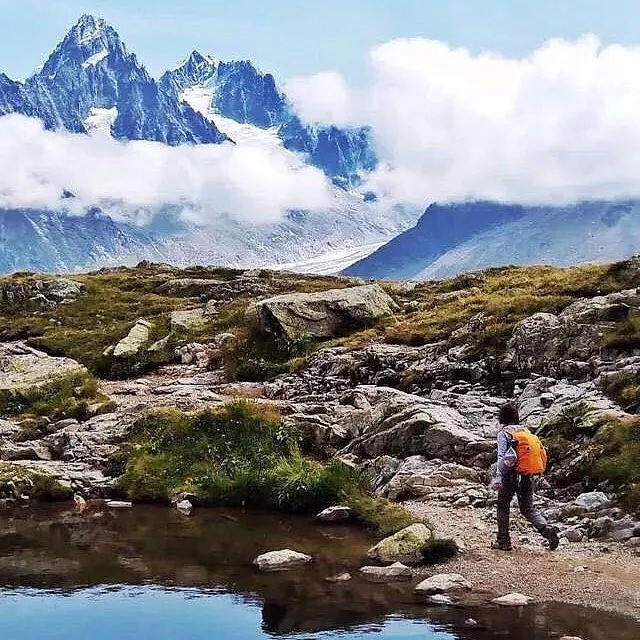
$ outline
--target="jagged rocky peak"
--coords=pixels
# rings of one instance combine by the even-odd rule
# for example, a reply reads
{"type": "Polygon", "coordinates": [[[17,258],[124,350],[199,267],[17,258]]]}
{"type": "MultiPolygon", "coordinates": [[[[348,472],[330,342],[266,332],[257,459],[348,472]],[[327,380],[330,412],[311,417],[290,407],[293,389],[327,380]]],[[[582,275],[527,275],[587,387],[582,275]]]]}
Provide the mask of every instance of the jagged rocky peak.
{"type": "Polygon", "coordinates": [[[195,49],[189,56],[172,69],[164,73],[159,82],[162,88],[166,91],[178,97],[186,89],[198,86],[206,85],[214,75],[219,62],[214,57],[203,55],[195,49]]]}
{"type": "Polygon", "coordinates": [[[127,60],[146,74],[133,55],[128,53],[125,45],[115,29],[103,19],[89,15],[83,15],[58,46],[37,75],[52,80],[60,70],[67,67],[87,69],[102,64],[106,61],[114,63],[118,60],[127,60]],[[116,60],[108,60],[112,55],[116,60]]]}

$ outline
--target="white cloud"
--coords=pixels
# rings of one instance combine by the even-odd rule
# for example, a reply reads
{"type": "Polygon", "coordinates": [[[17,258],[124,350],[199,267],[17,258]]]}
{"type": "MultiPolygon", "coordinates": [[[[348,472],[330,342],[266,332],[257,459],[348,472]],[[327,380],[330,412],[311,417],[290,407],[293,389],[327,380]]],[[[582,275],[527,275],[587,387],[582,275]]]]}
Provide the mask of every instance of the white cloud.
{"type": "Polygon", "coordinates": [[[123,143],[102,135],[85,135],[46,131],[39,121],[18,115],[0,117],[0,208],[25,207],[50,208],[73,207],[78,213],[90,206],[99,206],[116,218],[148,214],[149,210],[167,205],[181,207],[190,220],[205,223],[218,215],[228,215],[244,221],[263,223],[278,221],[284,212],[291,209],[324,210],[331,205],[331,190],[320,170],[305,166],[299,158],[280,147],[248,143],[240,145],[229,144],[169,147],[159,143],[140,141],[123,143]],[[64,190],[72,192],[77,198],[62,200],[64,190]]]}
{"type": "MultiPolygon", "coordinates": [[[[587,35],[575,41],[551,40],[524,59],[511,59],[491,54],[474,55],[466,50],[422,38],[394,40],[371,51],[372,82],[365,92],[346,92],[341,82],[333,81],[341,90],[322,94],[321,113],[337,113],[342,122],[358,120],[371,126],[382,165],[367,185],[393,199],[423,205],[435,200],[491,199],[526,202],[562,202],[584,199],[640,196],[640,47],[603,46],[596,36],[587,35]]],[[[317,79],[297,79],[296,105],[311,112],[318,106],[322,83],[317,79]]]]}
{"type": "Polygon", "coordinates": [[[354,119],[356,106],[354,103],[355,97],[350,90],[346,81],[341,74],[329,71],[307,76],[294,77],[285,83],[283,90],[304,122],[324,124],[330,123],[340,126],[352,124],[354,119]]]}

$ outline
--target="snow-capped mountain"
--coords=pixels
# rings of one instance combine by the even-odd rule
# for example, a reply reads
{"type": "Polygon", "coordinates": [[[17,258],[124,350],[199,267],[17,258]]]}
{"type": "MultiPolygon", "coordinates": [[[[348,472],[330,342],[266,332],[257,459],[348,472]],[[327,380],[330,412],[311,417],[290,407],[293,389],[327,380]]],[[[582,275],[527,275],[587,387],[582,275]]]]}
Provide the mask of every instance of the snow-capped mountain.
{"type": "Polygon", "coordinates": [[[640,252],[640,200],[618,202],[596,201],[563,206],[526,206],[487,202],[479,202],[445,205],[434,204],[428,208],[415,226],[401,234],[373,253],[344,270],[347,275],[394,279],[437,279],[493,266],[539,264],[565,265],[622,259],[640,252]]]}
{"type": "MultiPolygon", "coordinates": [[[[24,86],[24,92],[35,107],[35,114],[51,128],[63,128],[69,131],[83,133],[88,129],[87,120],[107,109],[113,114],[111,132],[115,138],[130,140],[147,139],[174,145],[185,143],[219,143],[227,138],[218,131],[213,123],[206,121],[189,107],[162,91],[133,54],[129,53],[115,30],[102,19],[84,15],[56,48],[40,71],[27,80],[24,86]]],[[[18,112],[25,113],[24,109],[16,108],[18,112]]]]}
{"type": "MultiPolygon", "coordinates": [[[[101,19],[86,14],[73,27],[38,71],[21,84],[0,73],[0,116],[15,113],[41,119],[46,128],[83,134],[98,132],[122,140],[150,140],[170,145],[214,143],[230,143],[268,148],[285,158],[290,156],[293,170],[306,163],[321,169],[333,181],[331,206],[322,212],[290,211],[278,224],[254,225],[215,213],[206,226],[185,222],[178,209],[163,208],[145,213],[143,226],[116,220],[95,209],[83,216],[74,211],[0,210],[0,272],[24,269],[62,271],[149,259],[185,264],[194,262],[249,266],[312,261],[323,254],[360,257],[415,222],[416,211],[400,208],[385,210],[350,189],[377,163],[367,128],[341,129],[302,122],[271,74],[261,72],[249,61],[221,61],[194,51],[185,61],[155,81],[133,53],[129,52],[114,28],[101,19]]],[[[338,266],[344,266],[346,259],[340,256],[338,266]]]]}
{"type": "Polygon", "coordinates": [[[181,65],[165,73],[160,80],[160,86],[168,93],[189,104],[220,126],[220,117],[239,123],[253,126],[263,130],[274,129],[286,149],[303,155],[310,164],[319,168],[338,185],[346,188],[358,184],[363,173],[375,169],[377,161],[373,148],[369,129],[365,127],[343,128],[332,126],[320,126],[302,122],[285,96],[278,88],[274,77],[268,73],[262,73],[249,60],[222,62],[194,51],[181,65]]]}
{"type": "Polygon", "coordinates": [[[137,259],[148,258],[157,261],[163,258],[162,254],[154,249],[154,237],[135,225],[119,223],[93,209],[83,216],[74,216],[58,212],[22,209],[18,210],[0,210],[0,274],[19,270],[67,272],[81,269],[94,265],[132,263],[137,259]]]}

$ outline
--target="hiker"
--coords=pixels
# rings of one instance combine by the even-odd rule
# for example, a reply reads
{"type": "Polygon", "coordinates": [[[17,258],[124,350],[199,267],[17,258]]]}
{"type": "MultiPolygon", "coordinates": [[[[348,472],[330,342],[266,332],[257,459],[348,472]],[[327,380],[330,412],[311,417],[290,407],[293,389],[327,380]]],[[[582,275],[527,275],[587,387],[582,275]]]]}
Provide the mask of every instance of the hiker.
{"type": "Polygon", "coordinates": [[[546,520],[533,504],[536,477],[545,471],[547,459],[546,453],[539,439],[520,423],[517,408],[510,402],[501,407],[499,414],[500,430],[497,437],[498,462],[494,486],[498,490],[497,509],[498,532],[496,541],[492,544],[492,548],[507,551],[512,549],[509,530],[510,508],[513,497],[517,495],[519,507],[522,514],[549,543],[550,550],[556,550],[559,542],[556,528],[548,524],[546,520]]]}

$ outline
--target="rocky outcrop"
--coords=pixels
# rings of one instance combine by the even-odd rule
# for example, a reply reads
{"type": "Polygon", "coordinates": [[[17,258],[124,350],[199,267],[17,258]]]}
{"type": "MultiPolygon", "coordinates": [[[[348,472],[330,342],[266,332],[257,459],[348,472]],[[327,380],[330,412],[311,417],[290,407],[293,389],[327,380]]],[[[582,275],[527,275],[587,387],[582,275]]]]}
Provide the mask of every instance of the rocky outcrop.
{"type": "Polygon", "coordinates": [[[13,343],[0,343],[0,398],[26,391],[72,372],[85,371],[84,367],[74,360],[60,357],[52,357],[21,342],[13,343]]]}
{"type": "Polygon", "coordinates": [[[372,407],[363,411],[359,416],[361,427],[359,435],[342,450],[342,454],[351,454],[368,459],[384,455],[399,456],[416,455],[447,460],[469,458],[488,449],[489,445],[485,438],[473,432],[473,425],[457,411],[440,402],[419,397],[386,387],[362,386],[356,388],[372,407]]]}
{"type": "Polygon", "coordinates": [[[170,321],[170,327],[172,331],[185,331],[203,324],[207,321],[205,314],[204,308],[196,308],[194,309],[179,310],[171,312],[170,321]]]}
{"type": "Polygon", "coordinates": [[[395,534],[384,539],[366,552],[368,558],[382,564],[392,564],[398,562],[407,565],[416,565],[423,562],[425,548],[433,536],[431,530],[424,524],[417,523],[405,528],[395,534]]]}
{"type": "Polygon", "coordinates": [[[354,287],[329,290],[320,292],[287,294],[265,299],[251,305],[247,311],[247,322],[259,332],[274,338],[291,340],[308,338],[317,339],[325,339],[347,334],[354,330],[374,324],[382,318],[392,314],[396,307],[394,301],[377,285],[365,285],[354,287]]]}
{"type": "Polygon", "coordinates": [[[0,281],[0,308],[4,308],[10,312],[35,312],[52,311],[62,304],[66,304],[74,301],[82,294],[85,288],[83,284],[64,278],[51,279],[39,278],[8,278],[0,281]]]}
{"type": "Polygon", "coordinates": [[[575,367],[582,363],[584,372],[588,371],[588,361],[601,353],[604,345],[604,336],[612,330],[616,324],[627,318],[634,311],[640,310],[640,294],[636,288],[601,296],[578,300],[567,307],[558,315],[547,313],[537,313],[523,320],[516,326],[508,345],[513,365],[520,375],[534,372],[556,376],[571,374],[571,365],[575,367]]]}

